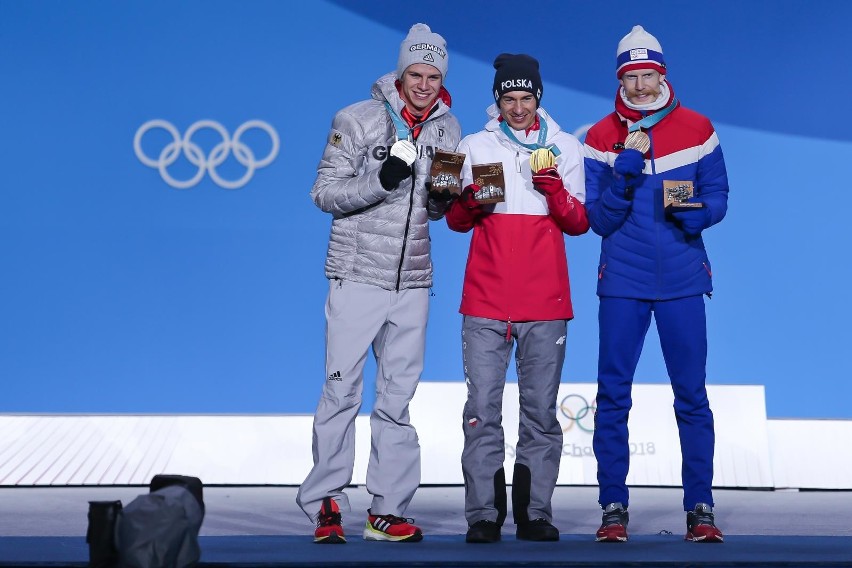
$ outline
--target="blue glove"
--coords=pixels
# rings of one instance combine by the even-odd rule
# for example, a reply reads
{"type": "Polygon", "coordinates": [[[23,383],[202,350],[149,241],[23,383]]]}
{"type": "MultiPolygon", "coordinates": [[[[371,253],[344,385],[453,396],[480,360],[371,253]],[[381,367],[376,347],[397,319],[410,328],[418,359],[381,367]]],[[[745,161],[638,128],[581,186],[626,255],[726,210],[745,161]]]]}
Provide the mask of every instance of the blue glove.
{"type": "Polygon", "coordinates": [[[614,163],[614,172],[622,176],[629,178],[638,178],[643,172],[645,165],[644,157],[642,153],[635,149],[626,149],[617,156],[614,163]]]}
{"type": "Polygon", "coordinates": [[[614,172],[612,190],[615,196],[621,199],[630,200],[633,198],[633,185],[635,181],[642,173],[644,169],[645,163],[643,154],[637,150],[633,149],[626,149],[619,154],[616,158],[613,166],[614,172]]]}
{"type": "MultiPolygon", "coordinates": [[[[672,216],[686,234],[694,236],[698,236],[705,229],[711,224],[711,214],[709,208],[705,205],[704,207],[673,211],[672,216]]],[[[699,202],[701,201],[691,197],[690,202],[699,202]]]]}
{"type": "Polygon", "coordinates": [[[611,189],[614,195],[620,199],[625,200],[632,200],[634,194],[632,184],[633,182],[618,174],[615,174],[611,185],[611,189]]]}

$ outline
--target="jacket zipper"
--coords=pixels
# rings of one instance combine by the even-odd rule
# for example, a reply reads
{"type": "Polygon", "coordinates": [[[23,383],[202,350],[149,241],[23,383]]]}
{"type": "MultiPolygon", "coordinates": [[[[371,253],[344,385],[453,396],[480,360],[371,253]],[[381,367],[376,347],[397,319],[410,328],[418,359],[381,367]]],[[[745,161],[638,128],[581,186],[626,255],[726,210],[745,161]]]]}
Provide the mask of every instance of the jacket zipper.
{"type": "Polygon", "coordinates": [[[396,291],[399,292],[401,283],[401,276],[407,245],[407,237],[409,233],[411,217],[413,208],[414,193],[416,180],[413,165],[412,168],[412,178],[411,189],[409,193],[409,207],[403,236],[403,240],[399,263],[397,272],[396,291]]]}
{"type": "MultiPolygon", "coordinates": [[[[656,260],[657,276],[657,283],[656,288],[658,297],[655,299],[659,300],[663,285],[662,264],[662,249],[660,245],[660,241],[661,223],[657,222],[657,197],[655,196],[652,201],[652,218],[654,222],[657,256],[656,260]]],[[[654,144],[653,134],[649,128],[648,134],[650,142],[649,154],[650,158],[650,175],[656,175],[654,144]]],[[[643,117],[648,115],[643,112],[643,117]]],[[[661,214],[665,217],[665,211],[661,214]]]]}

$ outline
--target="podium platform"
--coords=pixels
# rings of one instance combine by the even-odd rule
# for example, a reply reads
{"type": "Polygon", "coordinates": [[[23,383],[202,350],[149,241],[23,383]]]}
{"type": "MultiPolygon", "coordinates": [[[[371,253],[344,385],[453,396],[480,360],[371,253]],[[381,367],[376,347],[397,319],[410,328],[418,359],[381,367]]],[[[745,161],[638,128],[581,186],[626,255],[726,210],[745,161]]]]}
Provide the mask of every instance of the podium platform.
{"type": "MultiPolygon", "coordinates": [[[[319,546],[312,542],[313,525],[295,504],[296,487],[226,487],[205,487],[206,516],[201,530],[202,566],[228,567],[449,566],[714,566],[852,566],[852,526],[848,512],[852,507],[852,491],[767,491],[720,489],[715,491],[717,521],[727,537],[724,544],[697,544],[683,541],[684,519],[679,488],[632,488],[630,541],[623,544],[594,543],[593,535],[601,519],[594,487],[559,486],[554,497],[554,521],[562,537],[557,543],[534,543],[515,540],[511,521],[504,526],[502,542],[492,545],[473,545],[464,543],[463,490],[462,486],[422,486],[407,512],[425,532],[421,543],[384,543],[363,541],[360,535],[370,498],[362,486],[348,489],[353,510],[343,514],[348,544],[319,546]]],[[[87,566],[88,554],[84,536],[88,500],[120,499],[127,504],[146,487],[38,487],[0,488],[0,566],[87,566]]]]}

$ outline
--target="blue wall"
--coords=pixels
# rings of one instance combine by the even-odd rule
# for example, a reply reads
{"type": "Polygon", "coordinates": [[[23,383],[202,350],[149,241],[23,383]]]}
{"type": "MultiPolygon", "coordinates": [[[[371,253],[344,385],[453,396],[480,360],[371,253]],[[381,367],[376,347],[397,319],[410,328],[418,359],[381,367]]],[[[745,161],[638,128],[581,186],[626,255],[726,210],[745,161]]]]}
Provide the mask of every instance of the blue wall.
{"type": "MultiPolygon", "coordinates": [[[[852,163],[852,133],[843,111],[852,76],[838,61],[852,6],[844,2],[656,2],[654,13],[633,3],[546,2],[541,12],[510,2],[433,2],[430,9],[396,2],[154,1],[0,1],[0,412],[175,412],[312,413],[323,381],[325,277],[322,273],[330,219],[313,206],[308,195],[334,111],[368,95],[372,81],[396,65],[398,45],[410,25],[425,18],[449,43],[450,68],[446,83],[465,134],[483,127],[493,73],[490,63],[498,52],[529,52],[540,59],[545,85],[543,104],[568,131],[578,131],[610,111],[615,90],[614,61],[617,41],[638,22],[661,40],[669,66],[669,78],[683,103],[713,118],[725,152],[732,186],[728,219],[704,235],[714,266],[715,295],[708,305],[710,341],[709,382],[766,385],[768,416],[850,418],[852,364],[845,350],[850,315],[846,164],[852,163]],[[240,139],[258,161],[272,152],[272,162],[256,170],[239,189],[224,189],[206,172],[194,186],[177,190],[137,157],[133,137],[150,120],[168,120],[181,135],[201,120],[218,121],[230,137],[246,122],[259,119],[275,130],[278,149],[263,129],[248,129],[240,139]]],[[[458,304],[468,240],[439,223],[432,226],[436,273],[424,380],[461,380],[458,304]]],[[[594,382],[597,336],[595,279],[599,239],[591,233],[568,241],[576,319],[570,323],[564,382],[594,382]]],[[[667,381],[656,338],[651,332],[636,380],[643,382],[667,381]]],[[[164,129],[151,129],[140,138],[140,149],[155,160],[172,139],[164,129]]],[[[215,171],[222,179],[239,180],[247,171],[231,153],[215,171]]],[[[222,139],[209,128],[191,137],[206,157],[222,139]]],[[[166,173],[189,180],[199,170],[181,156],[166,173]]]]}

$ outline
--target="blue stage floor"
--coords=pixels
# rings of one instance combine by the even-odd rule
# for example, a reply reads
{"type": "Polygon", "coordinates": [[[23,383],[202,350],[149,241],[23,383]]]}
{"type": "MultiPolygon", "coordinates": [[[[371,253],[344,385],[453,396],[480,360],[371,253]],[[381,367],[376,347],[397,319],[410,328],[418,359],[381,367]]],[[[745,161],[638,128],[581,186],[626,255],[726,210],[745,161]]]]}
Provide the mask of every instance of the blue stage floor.
{"type": "MultiPolygon", "coordinates": [[[[201,534],[202,566],[233,567],[489,566],[791,566],[852,566],[852,492],[823,492],[723,490],[716,491],[717,522],[727,535],[725,544],[702,544],[684,542],[679,489],[639,488],[632,491],[630,541],[623,544],[596,543],[592,536],[601,518],[595,502],[595,487],[559,487],[554,498],[554,523],[563,531],[559,543],[516,542],[511,521],[504,528],[502,542],[490,545],[473,545],[464,543],[465,524],[462,513],[462,487],[421,487],[409,511],[426,534],[421,543],[394,543],[364,542],[359,535],[369,498],[363,487],[350,490],[353,511],[343,517],[349,541],[346,545],[316,545],[311,541],[312,526],[294,504],[296,487],[206,487],[207,513],[201,534]]],[[[86,488],[0,488],[0,566],[87,566],[88,552],[85,539],[87,500],[120,499],[126,504],[146,488],[134,487],[90,487],[86,488]]]]}
{"type": "MultiPolygon", "coordinates": [[[[684,542],[681,535],[637,535],[624,544],[597,544],[587,535],[562,535],[558,543],[533,543],[515,540],[513,535],[494,545],[466,545],[463,536],[431,536],[418,543],[377,543],[354,539],[344,545],[332,546],[315,545],[306,536],[257,536],[201,537],[202,566],[243,568],[254,567],[437,567],[562,566],[569,567],[624,566],[658,567],[669,566],[720,566],[767,567],[852,566],[852,537],[786,536],[731,536],[722,544],[700,544],[684,542]]],[[[4,537],[0,539],[0,566],[88,566],[88,552],[83,537],[4,537]]]]}

